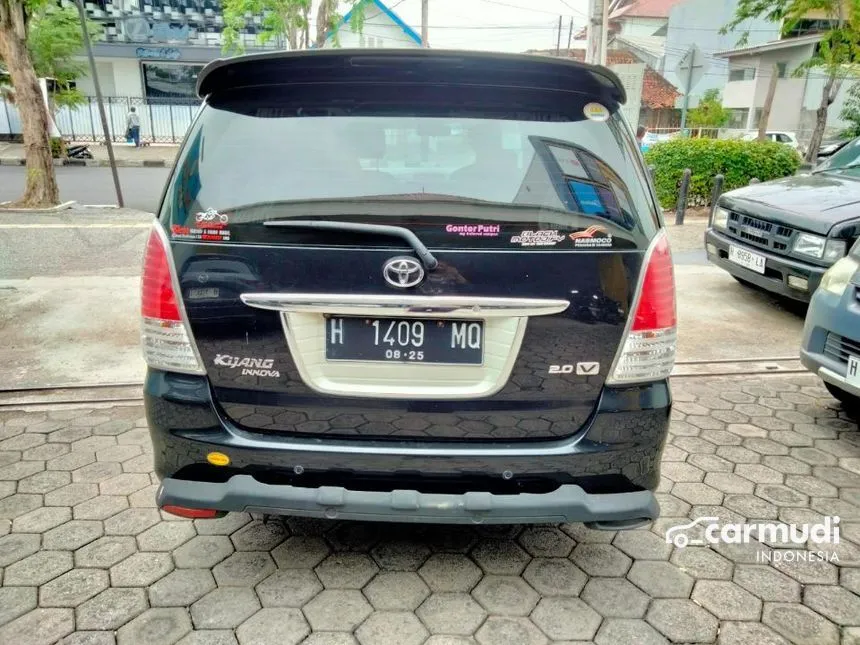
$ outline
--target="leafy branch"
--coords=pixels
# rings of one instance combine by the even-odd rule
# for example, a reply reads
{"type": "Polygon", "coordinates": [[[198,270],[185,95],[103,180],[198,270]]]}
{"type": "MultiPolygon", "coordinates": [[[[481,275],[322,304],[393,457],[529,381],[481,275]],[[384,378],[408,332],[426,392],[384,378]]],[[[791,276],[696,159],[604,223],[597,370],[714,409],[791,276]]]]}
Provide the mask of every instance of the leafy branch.
{"type": "MultiPolygon", "coordinates": [[[[246,44],[242,37],[242,32],[254,16],[261,16],[260,30],[256,39],[257,44],[264,45],[274,40],[284,39],[291,49],[303,49],[322,46],[330,32],[334,30],[342,18],[337,11],[338,0],[320,0],[317,10],[315,40],[311,44],[310,31],[310,16],[312,8],[312,0],[223,0],[223,12],[224,22],[222,51],[229,55],[245,53],[246,44]]],[[[349,0],[353,10],[350,20],[350,25],[354,31],[362,31],[364,20],[364,10],[367,0],[349,0]]],[[[338,46],[336,33],[334,33],[335,45],[338,46]]]]}

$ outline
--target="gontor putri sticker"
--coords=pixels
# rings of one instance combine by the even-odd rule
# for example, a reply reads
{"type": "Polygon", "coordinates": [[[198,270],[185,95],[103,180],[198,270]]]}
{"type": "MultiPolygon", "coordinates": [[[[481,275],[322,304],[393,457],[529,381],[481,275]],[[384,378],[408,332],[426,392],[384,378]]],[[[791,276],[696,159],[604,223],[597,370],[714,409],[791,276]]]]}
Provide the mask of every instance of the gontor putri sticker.
{"type": "Polygon", "coordinates": [[[585,117],[590,120],[601,122],[604,122],[608,120],[610,115],[609,110],[604,106],[598,103],[592,102],[585,105],[583,109],[585,117]]]}

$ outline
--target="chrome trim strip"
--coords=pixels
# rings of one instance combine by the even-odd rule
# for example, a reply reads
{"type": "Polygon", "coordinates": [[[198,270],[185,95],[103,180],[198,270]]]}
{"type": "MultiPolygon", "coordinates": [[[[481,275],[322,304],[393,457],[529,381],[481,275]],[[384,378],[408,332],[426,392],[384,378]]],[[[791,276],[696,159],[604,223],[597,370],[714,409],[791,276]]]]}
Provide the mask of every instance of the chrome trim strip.
{"type": "Polygon", "coordinates": [[[557,314],[566,310],[570,304],[568,300],[491,297],[390,295],[328,294],[309,294],[247,293],[239,297],[248,306],[264,309],[293,313],[309,313],[372,316],[446,317],[465,319],[483,319],[495,317],[515,318],[557,314]]]}

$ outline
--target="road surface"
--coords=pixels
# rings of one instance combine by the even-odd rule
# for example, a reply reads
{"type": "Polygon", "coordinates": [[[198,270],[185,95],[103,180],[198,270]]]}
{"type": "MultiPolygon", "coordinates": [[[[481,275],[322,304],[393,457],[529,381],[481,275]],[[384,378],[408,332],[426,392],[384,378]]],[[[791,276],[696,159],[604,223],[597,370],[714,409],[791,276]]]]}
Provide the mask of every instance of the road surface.
{"type": "MultiPolygon", "coordinates": [[[[109,168],[85,167],[69,167],[56,167],[61,196],[64,201],[73,200],[83,204],[116,204],[116,198],[109,168]]],[[[127,207],[145,211],[154,212],[157,207],[160,196],[169,172],[169,168],[119,168],[121,186],[127,207]]],[[[17,199],[22,194],[25,178],[25,167],[0,166],[0,202],[17,199]]]]}

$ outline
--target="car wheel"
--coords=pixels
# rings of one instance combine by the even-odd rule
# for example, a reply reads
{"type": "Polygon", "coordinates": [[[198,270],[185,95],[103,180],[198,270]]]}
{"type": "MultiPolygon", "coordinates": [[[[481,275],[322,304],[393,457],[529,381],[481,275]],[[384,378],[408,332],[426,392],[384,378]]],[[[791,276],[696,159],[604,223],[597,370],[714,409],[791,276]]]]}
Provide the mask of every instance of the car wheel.
{"type": "Polygon", "coordinates": [[[825,387],[832,396],[841,402],[844,408],[850,412],[855,413],[860,412],[860,398],[837,387],[828,382],[824,382],[825,387]]]}

